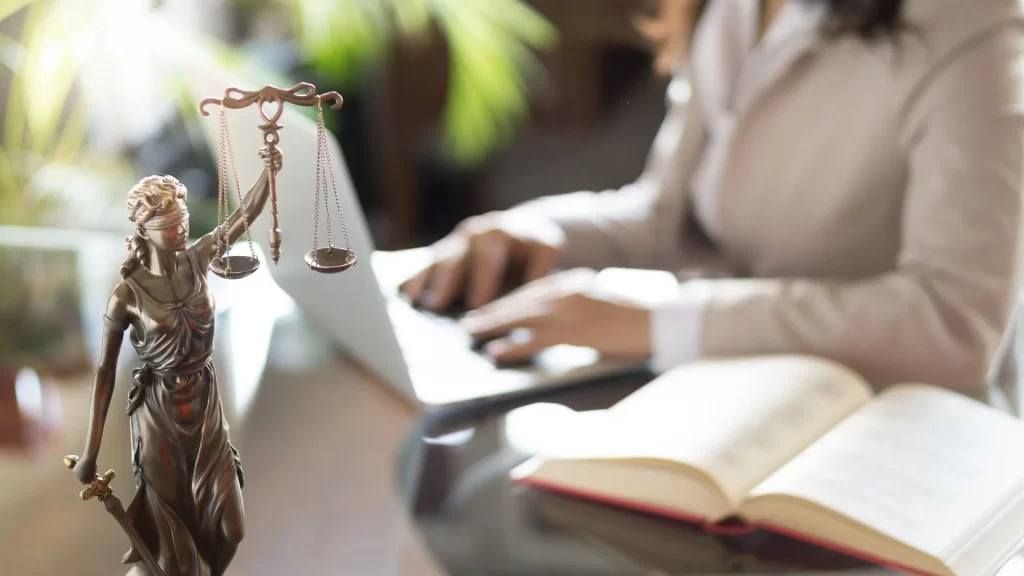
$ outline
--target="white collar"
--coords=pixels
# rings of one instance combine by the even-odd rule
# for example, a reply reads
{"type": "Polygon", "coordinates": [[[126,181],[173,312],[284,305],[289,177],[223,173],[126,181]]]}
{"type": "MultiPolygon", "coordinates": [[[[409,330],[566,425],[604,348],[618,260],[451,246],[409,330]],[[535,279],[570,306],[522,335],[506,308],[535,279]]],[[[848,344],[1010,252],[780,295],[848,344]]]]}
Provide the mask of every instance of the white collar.
{"type": "Polygon", "coordinates": [[[728,114],[743,114],[757,96],[801,56],[812,50],[820,41],[818,31],[827,11],[823,3],[803,0],[789,0],[760,41],[757,40],[761,3],[750,0],[716,0],[709,2],[694,39],[693,62],[694,82],[704,107],[713,112],[728,114]]]}

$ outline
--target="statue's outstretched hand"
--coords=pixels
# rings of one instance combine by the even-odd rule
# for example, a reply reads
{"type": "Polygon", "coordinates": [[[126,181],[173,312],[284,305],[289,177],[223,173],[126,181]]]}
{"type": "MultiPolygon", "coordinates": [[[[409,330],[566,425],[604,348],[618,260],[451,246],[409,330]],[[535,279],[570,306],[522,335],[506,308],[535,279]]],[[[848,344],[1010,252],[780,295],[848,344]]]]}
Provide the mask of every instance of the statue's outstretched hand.
{"type": "MultiPolygon", "coordinates": [[[[83,484],[87,485],[91,483],[96,476],[97,463],[94,457],[86,456],[71,461],[70,465],[77,479],[83,484]]],[[[66,460],[65,464],[69,464],[66,460]]]]}
{"type": "Polygon", "coordinates": [[[283,158],[279,149],[275,147],[269,150],[266,148],[261,149],[259,153],[260,158],[261,158],[266,166],[275,172],[279,172],[281,170],[283,163],[283,158]]]}

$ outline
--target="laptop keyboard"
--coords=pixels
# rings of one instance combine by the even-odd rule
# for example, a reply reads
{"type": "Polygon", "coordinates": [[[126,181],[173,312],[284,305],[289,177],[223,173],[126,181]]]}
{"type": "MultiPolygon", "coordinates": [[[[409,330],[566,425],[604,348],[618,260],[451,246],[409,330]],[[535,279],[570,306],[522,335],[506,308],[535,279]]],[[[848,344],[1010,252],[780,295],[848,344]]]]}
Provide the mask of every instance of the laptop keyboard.
{"type": "Polygon", "coordinates": [[[590,349],[570,347],[553,347],[524,362],[513,364],[498,363],[479,351],[470,336],[462,330],[456,317],[415,308],[401,298],[389,297],[388,312],[395,328],[394,332],[406,364],[414,379],[431,391],[425,394],[447,398],[473,395],[485,390],[489,392],[518,390],[541,383],[555,383],[568,374],[573,374],[573,378],[585,378],[595,376],[614,367],[608,366],[600,367],[598,354],[590,349]]]}
{"type": "Polygon", "coordinates": [[[395,298],[389,300],[388,311],[396,330],[396,337],[407,363],[411,366],[423,363],[432,364],[448,362],[458,362],[463,366],[475,366],[480,368],[493,369],[494,363],[483,354],[473,352],[473,339],[459,326],[457,318],[414,308],[403,300],[395,298]]]}
{"type": "Polygon", "coordinates": [[[488,341],[474,341],[459,325],[459,317],[463,314],[458,309],[442,314],[411,305],[400,297],[390,301],[389,311],[396,329],[399,345],[408,361],[418,361],[422,356],[424,361],[437,362],[440,358],[457,351],[457,360],[465,362],[468,358],[470,363],[490,370],[494,368],[514,368],[520,370],[530,370],[536,367],[536,358],[528,358],[514,362],[497,362],[482,352],[488,341]]]}
{"type": "Polygon", "coordinates": [[[459,345],[464,348],[473,348],[473,342],[470,336],[459,326],[459,322],[456,316],[439,314],[428,310],[413,308],[414,312],[426,319],[441,336],[459,345]]]}

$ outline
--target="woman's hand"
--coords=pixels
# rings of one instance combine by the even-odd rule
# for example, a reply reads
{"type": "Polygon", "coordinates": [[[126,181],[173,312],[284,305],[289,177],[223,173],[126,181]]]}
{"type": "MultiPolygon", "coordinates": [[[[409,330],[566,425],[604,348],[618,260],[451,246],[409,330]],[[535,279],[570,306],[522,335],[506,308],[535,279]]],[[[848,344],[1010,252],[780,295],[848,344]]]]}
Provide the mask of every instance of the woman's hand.
{"type": "Polygon", "coordinates": [[[561,344],[590,347],[607,356],[644,359],[651,356],[650,328],[651,312],[649,306],[601,291],[597,284],[595,271],[587,269],[576,269],[550,276],[531,283],[488,305],[467,314],[461,324],[477,342],[490,340],[484,350],[498,362],[513,363],[528,359],[544,348],[561,344]]]}
{"type": "Polygon", "coordinates": [[[74,466],[73,472],[78,480],[83,484],[89,484],[95,479],[97,467],[95,457],[87,456],[82,456],[74,466]]]}
{"type": "Polygon", "coordinates": [[[563,233],[557,225],[544,217],[522,211],[508,211],[491,213],[467,219],[458,225],[454,231],[431,247],[433,264],[403,284],[402,291],[410,299],[435,311],[442,311],[450,307],[459,296],[465,295],[466,308],[474,309],[491,301],[497,296],[503,284],[508,283],[511,270],[521,270],[523,282],[529,282],[549,274],[556,264],[559,251],[564,241],[563,233]]]}

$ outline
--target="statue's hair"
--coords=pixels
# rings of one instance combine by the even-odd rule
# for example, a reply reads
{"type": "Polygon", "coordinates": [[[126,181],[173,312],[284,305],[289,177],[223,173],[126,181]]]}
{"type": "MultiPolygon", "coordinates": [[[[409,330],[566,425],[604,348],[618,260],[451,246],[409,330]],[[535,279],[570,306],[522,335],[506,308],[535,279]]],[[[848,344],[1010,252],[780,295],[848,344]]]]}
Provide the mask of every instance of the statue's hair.
{"type": "Polygon", "coordinates": [[[128,254],[120,269],[121,278],[126,278],[139,266],[148,265],[149,254],[143,234],[143,229],[146,222],[179,201],[185,202],[188,190],[173,176],[149,176],[144,178],[129,191],[126,206],[129,220],[135,224],[134,235],[125,238],[128,254]]]}

